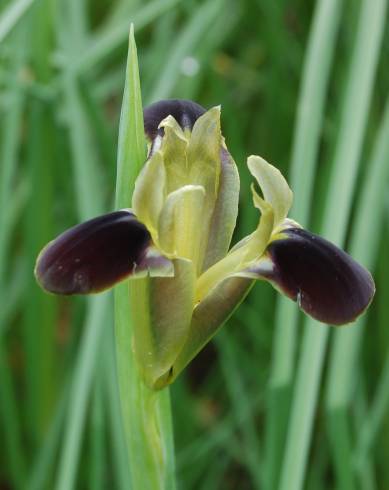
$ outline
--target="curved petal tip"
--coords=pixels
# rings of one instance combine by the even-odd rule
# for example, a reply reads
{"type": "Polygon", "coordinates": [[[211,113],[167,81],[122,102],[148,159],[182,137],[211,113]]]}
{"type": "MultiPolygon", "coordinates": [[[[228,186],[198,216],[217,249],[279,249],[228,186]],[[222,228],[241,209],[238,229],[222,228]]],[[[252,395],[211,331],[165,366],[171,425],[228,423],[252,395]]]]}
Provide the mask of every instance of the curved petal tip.
{"type": "Polygon", "coordinates": [[[340,325],[352,322],[368,307],[375,293],[375,287],[373,279],[370,273],[350,256],[330,242],[303,229],[291,228],[282,233],[287,237],[271,242],[267,250],[273,266],[263,271],[261,275],[270,281],[285,294],[299,303],[302,310],[314,318],[327,324],[340,325]]]}
{"type": "Polygon", "coordinates": [[[35,275],[42,288],[52,293],[65,295],[94,293],[108,288],[133,273],[144,258],[151,241],[150,234],[144,225],[138,221],[132,213],[126,210],[122,210],[107,214],[87,221],[64,232],[44,248],[38,257],[35,269],[35,275]]]}

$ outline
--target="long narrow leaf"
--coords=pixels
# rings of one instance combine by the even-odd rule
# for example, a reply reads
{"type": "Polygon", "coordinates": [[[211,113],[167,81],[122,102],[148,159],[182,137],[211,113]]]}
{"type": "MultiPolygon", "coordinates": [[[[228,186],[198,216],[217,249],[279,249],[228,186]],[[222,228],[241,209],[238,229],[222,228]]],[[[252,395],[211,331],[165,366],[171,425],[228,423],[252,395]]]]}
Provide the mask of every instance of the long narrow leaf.
{"type": "MultiPolygon", "coordinates": [[[[380,0],[374,3],[365,0],[362,4],[356,43],[352,58],[342,116],[341,126],[326,203],[325,215],[322,232],[327,238],[341,245],[345,238],[363,140],[367,119],[377,62],[383,31],[386,8],[386,0],[380,0]]],[[[299,362],[285,454],[280,483],[280,490],[297,490],[302,488],[312,434],[312,426],[329,329],[312,320],[306,320],[301,357],[299,362]]]]}
{"type": "MultiPolygon", "coordinates": [[[[132,325],[137,319],[132,316],[129,299],[129,283],[125,282],[115,287],[115,321],[118,373],[124,423],[126,434],[133,488],[163,488],[175,490],[174,454],[169,392],[168,387],[160,392],[154,392],[145,385],[140,377],[134,357],[132,337],[132,325]]],[[[146,158],[141,95],[137,56],[133,26],[130,33],[126,78],[119,132],[116,196],[116,207],[129,207],[136,177],[146,158]]],[[[137,288],[136,284],[130,287],[137,288]]]]}
{"type": "MultiPolygon", "coordinates": [[[[317,3],[315,14],[309,39],[298,106],[291,165],[291,186],[294,192],[294,202],[292,212],[293,218],[305,226],[309,223],[311,202],[324,109],[324,104],[342,7],[342,2],[337,0],[328,1],[324,0],[317,3]]],[[[284,443],[294,368],[297,337],[298,311],[293,303],[283,298],[278,298],[272,360],[266,429],[266,488],[273,489],[277,484],[284,443]]]]}

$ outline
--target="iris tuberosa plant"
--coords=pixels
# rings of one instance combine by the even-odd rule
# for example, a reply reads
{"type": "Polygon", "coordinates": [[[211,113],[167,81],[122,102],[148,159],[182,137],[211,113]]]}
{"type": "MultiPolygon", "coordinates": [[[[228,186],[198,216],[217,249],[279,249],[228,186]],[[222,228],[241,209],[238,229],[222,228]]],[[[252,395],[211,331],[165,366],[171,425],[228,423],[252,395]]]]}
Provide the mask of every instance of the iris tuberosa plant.
{"type": "MultiPolygon", "coordinates": [[[[128,302],[132,320],[128,335],[129,367],[137,372],[134,379],[128,380],[128,370],[119,368],[122,399],[131,391],[128,403],[124,402],[124,416],[127,421],[127,439],[134,488],[174,488],[174,463],[172,452],[168,393],[160,398],[157,394],[174,380],[239,306],[257,280],[263,279],[296,302],[305,313],[327,324],[340,325],[354,321],[371,302],[375,289],[371,274],[343,251],[324,239],[307,231],[287,216],[292,203],[292,192],[279,170],[258,156],[249,156],[247,164],[253,177],[252,192],[253,204],[258,210],[258,225],[253,232],[230,249],[230,245],[237,218],[240,183],[236,165],[228,150],[221,132],[219,106],[207,111],[194,102],[182,100],[164,100],[144,109],[144,128],[148,146],[148,156],[135,182],[131,208],[123,209],[89,220],[66,231],[46,246],[38,257],[35,272],[39,284],[51,293],[68,295],[98,293],[126,279],[132,280],[128,302]]],[[[121,336],[127,332],[121,328],[121,336]]]]}
{"type": "Polygon", "coordinates": [[[123,209],[89,220],[66,231],[46,246],[38,257],[35,272],[39,284],[47,291],[65,295],[99,293],[128,277],[136,281],[130,300],[134,319],[133,347],[139,370],[146,385],[153,389],[161,389],[172,382],[226,321],[246,296],[256,280],[265,279],[279,291],[297,302],[302,311],[324,323],[340,326],[353,321],[369,306],[375,291],[373,279],[367,270],[330,242],[307,231],[287,216],[292,203],[292,192],[279,170],[258,156],[250,156],[247,163],[254,181],[251,187],[253,202],[259,213],[258,226],[253,232],[230,249],[230,244],[238,215],[239,177],[236,165],[227,148],[220,127],[220,107],[214,107],[207,111],[194,102],[182,100],[166,100],[155,103],[144,110],[144,126],[149,145],[148,157],[136,181],[131,209],[123,209]]]}

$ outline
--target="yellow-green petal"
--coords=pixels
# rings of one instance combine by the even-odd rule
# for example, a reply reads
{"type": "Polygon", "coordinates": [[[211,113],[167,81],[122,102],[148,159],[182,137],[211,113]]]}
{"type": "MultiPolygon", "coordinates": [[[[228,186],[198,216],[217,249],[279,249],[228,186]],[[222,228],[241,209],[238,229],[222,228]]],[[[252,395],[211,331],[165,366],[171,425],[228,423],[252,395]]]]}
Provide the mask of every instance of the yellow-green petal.
{"type": "Polygon", "coordinates": [[[193,307],[194,285],[194,272],[192,262],[182,259],[174,259],[174,278],[151,278],[135,279],[134,287],[130,287],[131,297],[131,307],[135,320],[133,341],[136,356],[143,379],[152,388],[159,388],[168,382],[172,367],[188,336],[193,307]]]}
{"type": "Polygon", "coordinates": [[[258,259],[265,251],[270,239],[273,228],[274,218],[273,210],[271,206],[262,200],[263,211],[257,229],[233,248],[230,253],[203,273],[197,280],[195,299],[196,303],[202,301],[217,284],[241,269],[251,262],[258,259]]]}
{"type": "Polygon", "coordinates": [[[204,202],[205,192],[203,186],[186,185],[168,195],[160,215],[158,232],[159,238],[159,245],[163,251],[172,256],[186,258],[191,260],[197,265],[199,255],[200,243],[203,238],[199,232],[202,225],[202,217],[204,206],[204,202]]]}
{"type": "Polygon", "coordinates": [[[189,183],[188,174],[187,152],[188,142],[187,138],[178,123],[172,116],[169,116],[161,122],[160,126],[164,131],[164,135],[162,140],[161,151],[163,155],[167,178],[166,190],[168,194],[178,189],[182,186],[189,183]]]}
{"type": "Polygon", "coordinates": [[[243,262],[247,263],[260,257],[264,252],[273,232],[275,224],[275,216],[274,209],[268,202],[263,200],[256,192],[254,188],[252,187],[253,198],[255,206],[261,211],[261,217],[257,229],[251,234],[250,238],[240,250],[245,252],[243,262]]]}
{"type": "Polygon", "coordinates": [[[267,162],[262,158],[258,156],[250,156],[247,163],[250,171],[257,181],[263,193],[264,198],[272,207],[274,211],[274,227],[276,228],[286,218],[292,204],[293,198],[293,194],[288,185],[288,184],[278,169],[267,162]]]}
{"type": "Polygon", "coordinates": [[[188,149],[188,162],[191,183],[204,186],[208,195],[207,200],[215,199],[218,187],[221,163],[220,160],[220,152],[222,144],[222,140],[220,124],[220,107],[214,107],[201,116],[196,122],[193,128],[189,142],[188,149]]]}
{"type": "Polygon", "coordinates": [[[220,124],[220,107],[214,107],[198,118],[193,128],[189,141],[187,153],[189,173],[189,180],[191,184],[204,186],[205,192],[205,197],[202,215],[201,227],[196,232],[203,237],[200,244],[199,255],[199,263],[198,272],[202,271],[202,265],[207,247],[211,224],[211,220],[219,190],[219,182],[221,170],[221,158],[222,138],[220,124]]]}
{"type": "Polygon", "coordinates": [[[217,197],[209,229],[208,242],[202,267],[202,272],[213,265],[227,254],[235,227],[238,213],[240,180],[237,167],[233,159],[226,148],[223,146],[220,153],[221,161],[221,170],[217,197]]]}
{"type": "Polygon", "coordinates": [[[154,241],[157,241],[157,236],[159,216],[165,199],[165,190],[166,180],[165,169],[161,153],[156,151],[152,156],[145,164],[136,181],[132,202],[134,211],[139,220],[143,222],[153,236],[154,241]]]}
{"type": "Polygon", "coordinates": [[[211,339],[222,325],[226,322],[246,296],[254,283],[254,280],[238,277],[228,277],[223,280],[195,307],[187,339],[178,357],[173,366],[172,378],[168,381],[172,382],[186,366],[211,339]]]}

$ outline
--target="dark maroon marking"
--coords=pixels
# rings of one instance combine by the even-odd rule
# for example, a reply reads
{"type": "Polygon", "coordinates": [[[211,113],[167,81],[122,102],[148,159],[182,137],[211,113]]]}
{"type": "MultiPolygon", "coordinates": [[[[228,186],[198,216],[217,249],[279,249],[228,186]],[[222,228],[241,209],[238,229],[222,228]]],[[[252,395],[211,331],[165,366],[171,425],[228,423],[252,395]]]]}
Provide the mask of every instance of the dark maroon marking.
{"type": "Polygon", "coordinates": [[[144,225],[138,221],[132,213],[125,211],[117,211],[90,220],[76,226],[64,232],[46,246],[38,258],[35,273],[38,281],[43,288],[52,293],[68,295],[75,294],[86,294],[103,290],[108,288],[131,274],[136,266],[143,258],[151,239],[148,231],[144,225]]]}
{"type": "Polygon", "coordinates": [[[152,140],[159,134],[163,136],[163,131],[158,130],[159,123],[168,116],[172,115],[181,127],[183,129],[187,128],[192,129],[197,119],[206,112],[204,108],[195,102],[188,100],[170,99],[172,100],[163,100],[152,104],[144,109],[144,129],[147,136],[152,140]]]}
{"type": "Polygon", "coordinates": [[[374,282],[370,273],[350,256],[330,242],[303,229],[289,229],[284,232],[289,238],[273,241],[268,248],[268,252],[274,264],[274,272],[270,274],[268,278],[273,281],[291,298],[298,301],[302,309],[308,314],[322,322],[335,325],[339,325],[351,322],[367,308],[374,295],[375,289],[374,282]]]}

